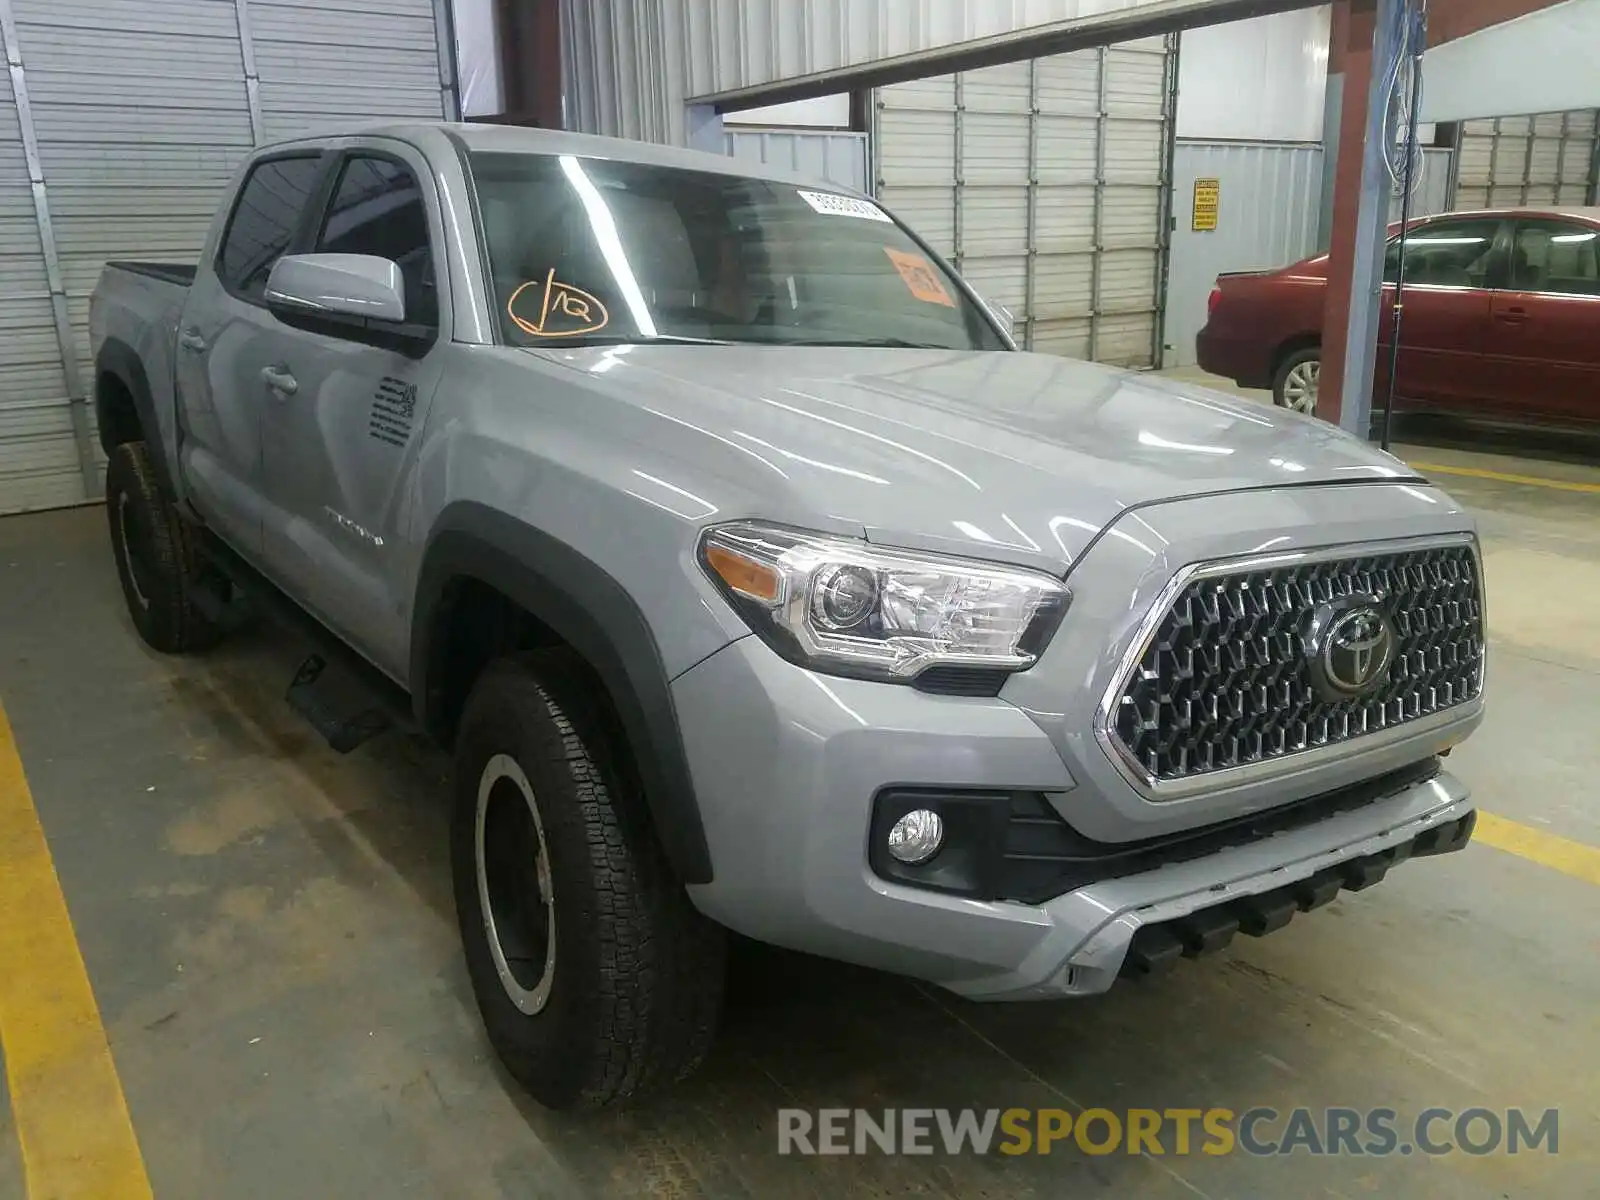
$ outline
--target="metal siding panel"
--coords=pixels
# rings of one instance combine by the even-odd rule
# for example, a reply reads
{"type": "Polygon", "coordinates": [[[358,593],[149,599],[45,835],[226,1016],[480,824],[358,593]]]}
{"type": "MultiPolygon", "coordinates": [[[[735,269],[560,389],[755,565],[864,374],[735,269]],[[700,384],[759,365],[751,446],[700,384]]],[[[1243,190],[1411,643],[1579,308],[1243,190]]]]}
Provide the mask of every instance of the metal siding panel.
{"type": "Polygon", "coordinates": [[[1524,181],[1530,140],[1524,136],[1509,136],[1503,133],[1495,144],[1491,168],[1496,184],[1506,184],[1514,182],[1519,185],[1524,181]]]}
{"type": "Polygon", "coordinates": [[[334,0],[333,4],[275,0],[250,0],[249,13],[265,138],[278,139],[359,123],[398,118],[437,119],[444,115],[433,0],[334,0]],[[353,73],[341,68],[342,61],[357,65],[353,73]]]}
{"type": "Polygon", "coordinates": [[[1007,257],[976,257],[969,253],[963,264],[962,276],[988,300],[1007,306],[1015,313],[1024,311],[1027,297],[1027,255],[1018,255],[1007,257]]]}
{"type": "Polygon", "coordinates": [[[893,213],[913,229],[940,254],[950,256],[954,253],[955,230],[954,222],[955,204],[953,187],[884,186],[879,187],[878,197],[893,213]]]}
{"type": "Polygon", "coordinates": [[[1150,249],[1158,243],[1161,208],[1160,186],[1153,182],[1146,186],[1110,186],[1106,187],[1101,229],[1103,246],[1109,249],[1130,248],[1150,249]]]}
{"type": "Polygon", "coordinates": [[[963,105],[968,112],[1011,113],[1027,114],[1031,106],[1030,93],[1030,67],[1028,62],[1017,62],[966,73],[963,80],[963,105]]]}
{"type": "Polygon", "coordinates": [[[232,0],[51,0],[12,0],[26,63],[30,44],[27,26],[36,24],[78,30],[230,38],[237,34],[232,0]]]}
{"type": "Polygon", "coordinates": [[[1064,115],[1096,115],[1099,107],[1099,55],[1093,51],[1084,51],[1037,60],[1038,105],[1041,113],[1064,115]]]}
{"type": "Polygon", "coordinates": [[[770,129],[728,126],[724,131],[725,152],[737,160],[777,166],[860,191],[868,191],[867,138],[864,133],[832,130],[770,129]]]}
{"type": "Polygon", "coordinates": [[[1120,313],[1153,311],[1155,306],[1155,248],[1105,250],[1101,255],[1101,273],[1096,307],[1103,312],[1120,313]]]}
{"type": "MultiPolygon", "coordinates": [[[[307,6],[251,0],[249,10],[253,38],[263,50],[270,42],[290,46],[309,45],[340,46],[353,56],[369,47],[433,54],[436,45],[431,4],[415,0],[403,6],[408,12],[397,13],[379,22],[341,7],[307,6]]],[[[437,63],[434,59],[432,70],[437,80],[437,63]]]]}
{"type": "Polygon", "coordinates": [[[1150,366],[1151,348],[1155,333],[1155,316],[1153,311],[1148,314],[1106,314],[1097,319],[1098,330],[1096,356],[1098,361],[1126,367],[1140,368],[1150,366]]]}
{"type": "Polygon", "coordinates": [[[1315,251],[1321,196],[1322,148],[1297,144],[1179,141],[1175,153],[1172,213],[1176,224],[1167,289],[1163,363],[1169,367],[1195,363],[1195,337],[1205,323],[1207,298],[1218,273],[1273,268],[1293,262],[1315,251]],[[1215,232],[1195,232],[1192,227],[1194,181],[1213,178],[1220,181],[1219,221],[1215,232]]]}
{"type": "Polygon", "coordinates": [[[879,114],[878,176],[881,184],[894,187],[951,184],[954,170],[955,117],[953,112],[888,109],[879,114]]]}
{"type": "Polygon", "coordinates": [[[1037,175],[1041,184],[1078,183],[1093,183],[1096,169],[1095,143],[1098,123],[1095,117],[1067,117],[1041,114],[1039,119],[1037,175]]]}
{"type": "Polygon", "coordinates": [[[1062,318],[1089,318],[1093,308],[1093,255],[1087,252],[1058,254],[1041,254],[1036,265],[1034,316],[1037,321],[1058,320],[1062,318]]]}
{"type": "Polygon", "coordinates": [[[1105,59],[1107,112],[1122,117],[1140,116],[1159,122],[1163,112],[1166,53],[1160,49],[1128,49],[1124,45],[1108,48],[1105,59]]]}
{"type": "Polygon", "coordinates": [[[887,87],[879,90],[880,101],[885,108],[953,110],[955,105],[954,75],[945,75],[916,80],[887,87]]]}
{"type": "Polygon", "coordinates": [[[1565,141],[1560,136],[1553,138],[1542,137],[1533,139],[1527,164],[1526,179],[1528,183],[1543,185],[1555,183],[1560,175],[1565,141]]]}
{"type": "Polygon", "coordinates": [[[1560,112],[1536,114],[1531,119],[1532,130],[1535,137],[1554,138],[1560,139],[1564,133],[1564,119],[1566,114],[1560,112]]]}
{"type": "Polygon", "coordinates": [[[1094,189],[1092,185],[1062,186],[1040,186],[1037,210],[1036,242],[1041,251],[1058,251],[1066,249],[1087,250],[1092,249],[1094,238],[1094,189]]]}
{"type": "Polygon", "coordinates": [[[1024,185],[1008,187],[967,187],[963,192],[964,219],[963,242],[964,257],[963,274],[970,274],[972,266],[969,260],[975,257],[1025,255],[1027,250],[1026,230],[1028,195],[1024,185]]]}
{"type": "Polygon", "coordinates": [[[962,178],[967,185],[1000,184],[1026,185],[1029,177],[1028,155],[1029,135],[1029,120],[1027,116],[1013,113],[968,112],[963,113],[961,137],[962,178]]]}
{"type": "Polygon", "coordinates": [[[1459,186],[1475,189],[1484,187],[1489,180],[1493,161],[1494,138],[1474,134],[1470,135],[1464,134],[1461,140],[1458,179],[1459,186]]]}

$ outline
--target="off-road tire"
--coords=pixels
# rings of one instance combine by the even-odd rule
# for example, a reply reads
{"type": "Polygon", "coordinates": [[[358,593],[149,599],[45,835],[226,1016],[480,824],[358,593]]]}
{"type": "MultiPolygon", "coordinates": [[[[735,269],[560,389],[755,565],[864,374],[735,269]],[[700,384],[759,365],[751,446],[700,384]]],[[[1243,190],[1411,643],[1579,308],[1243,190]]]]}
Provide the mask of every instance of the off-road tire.
{"type": "Polygon", "coordinates": [[[490,1042],[511,1074],[542,1104],[553,1109],[593,1109],[680,1079],[700,1064],[716,1033],[725,979],[726,934],[693,907],[659,846],[616,721],[583,663],[566,651],[540,651],[493,662],[476,682],[459,727],[456,750],[451,855],[456,904],[468,971],[490,1042]],[[533,793],[553,900],[555,953],[548,965],[548,999],[532,1016],[516,1005],[498,974],[480,895],[476,842],[480,784],[497,756],[509,756],[522,772],[533,793]]]}
{"type": "Polygon", "coordinates": [[[194,597],[203,568],[193,528],[180,517],[155,472],[145,442],[124,442],[112,450],[108,465],[105,492],[109,530],[116,567],[132,622],[143,640],[155,650],[170,654],[197,652],[216,644],[220,631],[195,608],[194,597]]]}

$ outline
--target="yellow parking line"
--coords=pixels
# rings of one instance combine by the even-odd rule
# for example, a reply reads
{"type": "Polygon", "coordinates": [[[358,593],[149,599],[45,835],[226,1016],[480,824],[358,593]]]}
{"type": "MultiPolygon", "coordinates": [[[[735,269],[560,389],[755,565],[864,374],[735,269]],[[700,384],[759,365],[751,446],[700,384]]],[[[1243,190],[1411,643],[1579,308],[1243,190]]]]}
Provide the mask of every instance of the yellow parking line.
{"type": "Polygon", "coordinates": [[[1473,840],[1600,886],[1600,849],[1536,829],[1490,813],[1479,811],[1473,840]]]}
{"type": "Polygon", "coordinates": [[[0,706],[0,965],[0,1047],[4,1054],[11,1110],[20,1145],[28,1195],[39,1200],[148,1200],[153,1194],[67,908],[4,711],[0,706]]]}
{"type": "Polygon", "coordinates": [[[1583,493],[1600,494],[1600,483],[1588,483],[1509,473],[1481,468],[1447,465],[1413,461],[1408,464],[1417,470],[1430,474],[1442,474],[1485,479],[1522,485],[1583,493]]]}

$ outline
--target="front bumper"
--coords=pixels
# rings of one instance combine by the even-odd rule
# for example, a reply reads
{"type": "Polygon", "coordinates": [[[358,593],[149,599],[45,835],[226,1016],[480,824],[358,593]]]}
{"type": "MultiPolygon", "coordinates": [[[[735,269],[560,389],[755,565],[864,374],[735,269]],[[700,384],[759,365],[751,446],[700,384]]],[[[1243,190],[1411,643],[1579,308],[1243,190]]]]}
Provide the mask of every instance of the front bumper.
{"type": "Polygon", "coordinates": [[[1025,712],[1004,700],[927,695],[908,688],[815,675],[780,659],[751,636],[731,644],[678,679],[673,687],[712,856],[714,882],[689,888],[700,910],[737,932],[778,945],[921,978],[978,1000],[1043,998],[1103,992],[1124,969],[1145,970],[1180,954],[1212,950],[1236,930],[1268,932],[1287,919],[1286,901],[1297,911],[1329,897],[1341,886],[1362,887],[1404,855],[1458,849],[1470,834],[1472,808],[1463,784],[1444,773],[1306,826],[1188,860],[1084,886],[1039,904],[970,899],[885,881],[869,865],[867,844],[873,797],[887,787],[995,788],[1061,794],[1069,814],[1075,783],[1049,738],[1025,712]]]}

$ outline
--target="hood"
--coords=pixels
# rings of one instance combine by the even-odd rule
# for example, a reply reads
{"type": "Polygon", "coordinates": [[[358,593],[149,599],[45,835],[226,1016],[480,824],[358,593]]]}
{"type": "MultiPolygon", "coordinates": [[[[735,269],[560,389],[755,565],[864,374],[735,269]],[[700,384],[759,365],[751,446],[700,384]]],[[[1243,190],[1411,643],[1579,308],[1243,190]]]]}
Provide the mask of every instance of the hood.
{"type": "MultiPolygon", "coordinates": [[[[1069,568],[1099,532],[1130,507],[1170,499],[1243,489],[1417,477],[1406,465],[1321,421],[1162,377],[1035,353],[796,347],[635,345],[531,352],[589,375],[596,386],[618,399],[699,434],[719,462],[737,460],[741,470],[771,468],[765,490],[790,493],[796,509],[858,525],[875,542],[1069,568]]],[[[781,517],[777,512],[733,512],[726,515],[781,517]]]]}

